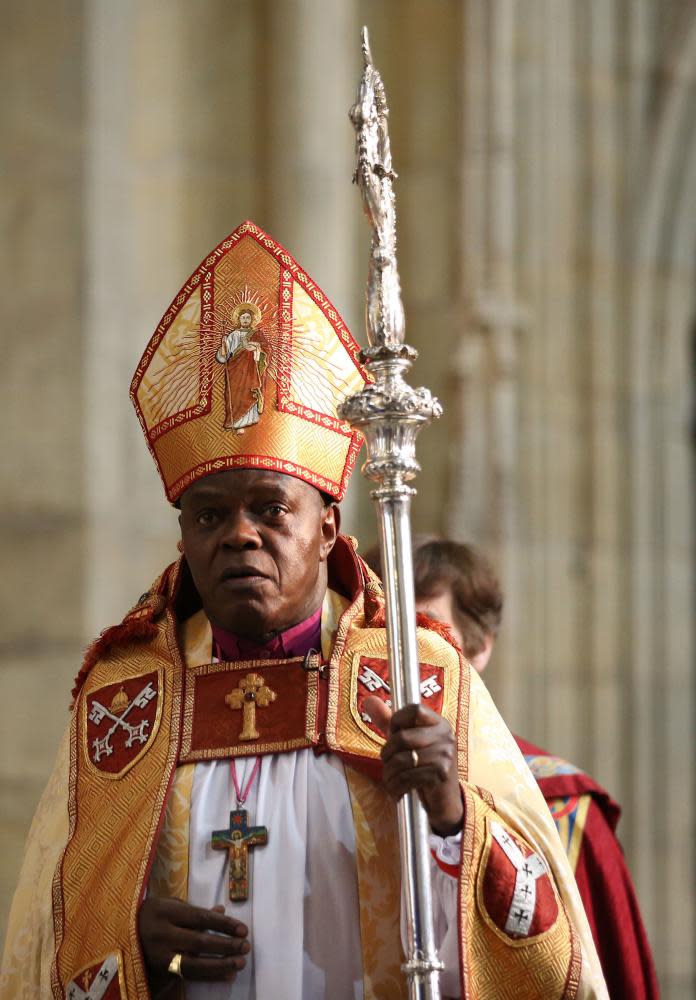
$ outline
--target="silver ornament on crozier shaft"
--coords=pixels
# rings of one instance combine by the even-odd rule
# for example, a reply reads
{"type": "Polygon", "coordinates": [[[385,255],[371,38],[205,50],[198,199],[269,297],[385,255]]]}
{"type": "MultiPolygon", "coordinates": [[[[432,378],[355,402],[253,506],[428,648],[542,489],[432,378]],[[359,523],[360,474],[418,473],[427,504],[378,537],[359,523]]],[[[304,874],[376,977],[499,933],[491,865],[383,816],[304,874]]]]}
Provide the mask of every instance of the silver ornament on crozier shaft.
{"type": "MultiPolygon", "coordinates": [[[[443,413],[439,403],[426,388],[412,388],[404,379],[418,353],[405,343],[404,316],[396,254],[395,173],[393,169],[388,130],[388,108],[383,83],[371,57],[366,27],[361,31],[364,67],[350,116],[355,130],[357,162],[354,176],[372,232],[366,298],[366,325],[369,345],[360,356],[375,381],[342,403],[338,414],[364,435],[368,455],[361,472],[376,485],[371,492],[377,511],[385,595],[388,654],[393,710],[420,702],[420,674],[417,641],[410,516],[411,497],[417,492],[408,483],[421,470],[414,453],[417,431],[443,413]]],[[[401,798],[397,806],[402,881],[405,893],[408,948],[404,966],[410,1000],[438,1000],[440,963],[435,943],[433,919],[428,818],[416,791],[401,798]]]]}

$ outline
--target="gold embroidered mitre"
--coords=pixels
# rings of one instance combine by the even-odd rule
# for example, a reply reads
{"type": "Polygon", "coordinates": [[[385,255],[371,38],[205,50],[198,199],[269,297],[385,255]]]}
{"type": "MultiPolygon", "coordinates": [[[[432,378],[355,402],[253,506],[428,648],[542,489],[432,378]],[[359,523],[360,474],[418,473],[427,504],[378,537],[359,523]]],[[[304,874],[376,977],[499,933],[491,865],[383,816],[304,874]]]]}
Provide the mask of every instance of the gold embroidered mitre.
{"type": "Polygon", "coordinates": [[[131,383],[131,396],[170,502],[175,502],[189,485],[205,475],[233,468],[268,469],[294,475],[341,501],[363,438],[336,415],[339,402],[363,388],[367,377],[358,360],[359,348],[331,302],[284,248],[254,224],[247,220],[206,257],[177,295],[160,322],[143,355],[131,383]]]}

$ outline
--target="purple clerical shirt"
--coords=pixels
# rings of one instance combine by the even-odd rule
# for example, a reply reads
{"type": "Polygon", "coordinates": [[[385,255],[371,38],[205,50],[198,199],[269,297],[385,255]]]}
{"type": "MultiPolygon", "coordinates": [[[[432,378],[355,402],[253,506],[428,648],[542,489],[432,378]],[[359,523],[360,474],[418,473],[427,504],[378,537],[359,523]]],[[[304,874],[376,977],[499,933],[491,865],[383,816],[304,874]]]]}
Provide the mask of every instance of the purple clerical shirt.
{"type": "Polygon", "coordinates": [[[212,626],[215,655],[221,660],[230,661],[265,659],[286,659],[303,656],[311,649],[319,651],[321,647],[321,607],[308,618],[276,635],[266,643],[260,644],[216,626],[212,626]]]}

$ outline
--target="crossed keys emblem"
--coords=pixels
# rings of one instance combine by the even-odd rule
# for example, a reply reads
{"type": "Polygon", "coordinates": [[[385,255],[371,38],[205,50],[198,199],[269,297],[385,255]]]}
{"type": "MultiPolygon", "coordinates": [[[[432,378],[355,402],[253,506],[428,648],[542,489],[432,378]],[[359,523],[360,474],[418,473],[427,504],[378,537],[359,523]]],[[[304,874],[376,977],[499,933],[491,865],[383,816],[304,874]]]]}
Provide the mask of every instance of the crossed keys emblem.
{"type": "MultiPolygon", "coordinates": [[[[367,665],[363,664],[360,671],[359,680],[369,692],[374,693],[382,688],[386,694],[390,695],[391,691],[389,683],[367,665]]],[[[438,682],[437,674],[433,674],[421,680],[420,687],[421,698],[427,699],[432,697],[442,690],[441,686],[438,682]]],[[[389,697],[385,702],[391,708],[391,700],[389,697]]]]}
{"type": "MultiPolygon", "coordinates": [[[[380,738],[382,734],[374,724],[370,715],[365,709],[364,704],[369,695],[376,695],[388,708],[392,708],[392,694],[388,676],[388,664],[386,658],[361,655],[353,660],[353,681],[356,702],[350,706],[355,719],[364,731],[369,730],[380,738]]],[[[421,662],[420,696],[423,702],[437,713],[443,713],[445,673],[444,668],[421,662]]]]}
{"type": "Polygon", "coordinates": [[[110,757],[115,749],[112,740],[119,729],[126,735],[124,745],[126,749],[145,744],[149,738],[150,719],[142,719],[136,724],[129,723],[126,718],[135,708],[146,709],[157,696],[157,690],[153,686],[152,681],[148,681],[131,701],[122,686],[107,707],[95,698],[92,702],[88,718],[95,726],[99,726],[105,718],[113,723],[103,736],[96,736],[92,741],[92,759],[96,765],[104,757],[110,757]]]}

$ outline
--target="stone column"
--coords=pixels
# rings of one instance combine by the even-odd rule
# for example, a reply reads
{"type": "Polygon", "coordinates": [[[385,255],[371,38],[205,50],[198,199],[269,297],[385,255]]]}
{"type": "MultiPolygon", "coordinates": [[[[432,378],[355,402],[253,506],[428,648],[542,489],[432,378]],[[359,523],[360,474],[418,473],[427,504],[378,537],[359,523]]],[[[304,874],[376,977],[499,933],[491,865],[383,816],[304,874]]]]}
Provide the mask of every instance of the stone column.
{"type": "Polygon", "coordinates": [[[496,651],[496,668],[490,683],[503,712],[524,711],[521,699],[523,687],[519,667],[509,655],[509,641],[516,635],[520,588],[518,584],[519,528],[518,483],[518,337],[523,313],[516,299],[517,200],[515,150],[515,57],[516,9],[514,3],[498,0],[493,3],[467,3],[461,25],[461,154],[463,162],[461,178],[459,240],[460,279],[459,298],[465,323],[457,353],[456,372],[458,379],[461,450],[455,461],[455,490],[449,493],[448,530],[455,536],[478,542],[497,564],[506,592],[505,626],[496,651]]]}
{"type": "Polygon", "coordinates": [[[3,405],[3,509],[0,528],[5,563],[1,579],[2,639],[0,646],[0,795],[4,806],[0,832],[0,941],[4,941],[7,910],[13,894],[28,826],[68,718],[69,693],[81,656],[84,514],[81,428],[84,417],[82,383],[85,367],[82,322],[83,253],[80,239],[84,222],[81,197],[83,121],[82,63],[84,44],[80,2],[61,0],[50,5],[32,0],[4,8],[0,66],[3,96],[1,153],[3,242],[0,257],[4,288],[3,353],[0,382],[3,405]]]}
{"type": "MultiPolygon", "coordinates": [[[[361,70],[360,25],[353,0],[274,0],[266,5],[264,39],[260,80],[264,96],[262,124],[265,150],[261,165],[261,197],[260,224],[286,245],[328,295],[359,342],[365,343],[362,303],[363,274],[357,265],[355,243],[359,231],[362,235],[360,199],[350,184],[354,163],[354,135],[348,116],[361,70]]],[[[357,473],[342,507],[344,530],[358,533],[357,502],[364,489],[357,473]]]]}
{"type": "Polygon", "coordinates": [[[590,465],[588,580],[590,590],[586,623],[587,644],[583,683],[591,692],[583,709],[592,736],[586,749],[587,766],[611,789],[621,788],[621,748],[626,739],[620,701],[626,680],[627,645],[625,641],[625,552],[626,498],[625,480],[618,473],[624,441],[620,419],[625,414],[626,384],[622,362],[627,346],[626,329],[619,324],[619,306],[626,287],[619,252],[619,234],[627,205],[621,199],[620,181],[630,164],[620,158],[619,116],[623,97],[615,57],[619,25],[615,3],[595,0],[586,10],[579,27],[584,53],[583,65],[586,132],[582,133],[585,224],[589,266],[577,276],[582,301],[579,337],[587,337],[588,363],[585,410],[589,437],[588,461],[590,465]]]}
{"type": "MultiPolygon", "coordinates": [[[[694,785],[684,778],[684,761],[693,744],[695,708],[694,685],[693,587],[696,544],[694,530],[693,359],[696,300],[693,282],[694,247],[696,243],[696,144],[693,127],[696,87],[696,10],[682,7],[677,31],[663,50],[651,50],[653,65],[659,67],[665,85],[653,96],[652,117],[644,120],[637,169],[633,184],[634,209],[629,402],[630,549],[631,559],[630,596],[632,649],[628,698],[633,724],[627,783],[630,792],[631,841],[638,885],[644,892],[647,926],[652,935],[665,996],[681,999],[692,995],[695,976],[692,942],[695,922],[693,894],[683,889],[694,882],[694,785]]],[[[653,36],[643,20],[643,48],[635,45],[636,59],[653,36]]]]}
{"type": "Polygon", "coordinates": [[[257,92],[263,40],[258,7],[252,0],[229,6],[206,0],[197,3],[95,0],[88,7],[89,144],[87,150],[87,316],[86,393],[89,418],[85,422],[89,524],[85,608],[86,629],[92,633],[123,615],[176,553],[176,516],[167,503],[128,396],[131,375],[149,338],[174,295],[205,254],[246,217],[258,214],[258,156],[263,147],[257,92]]]}

